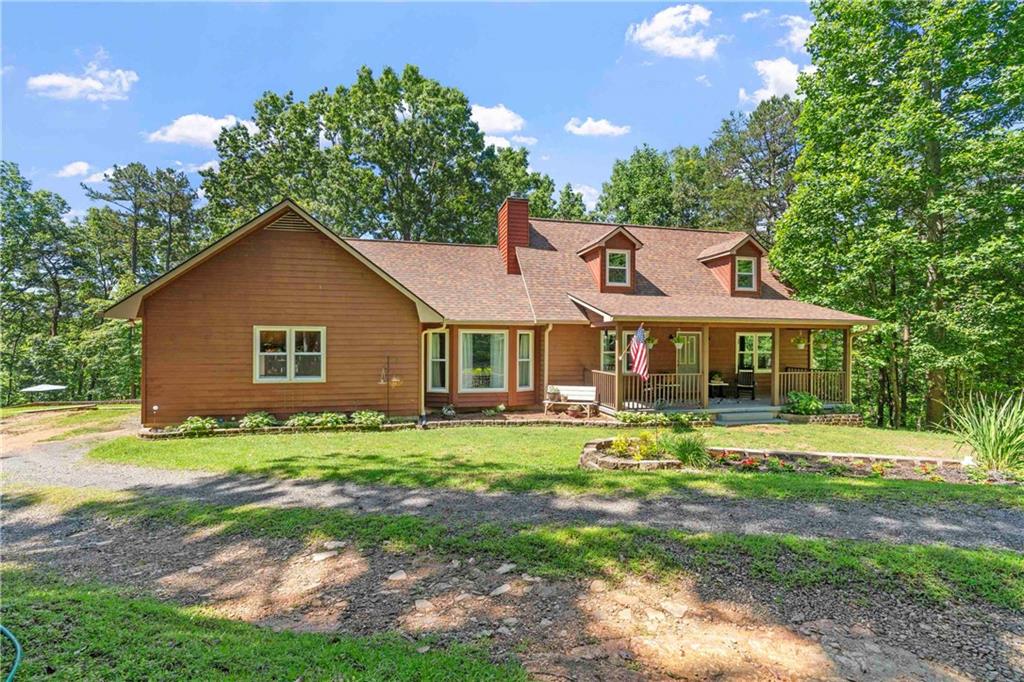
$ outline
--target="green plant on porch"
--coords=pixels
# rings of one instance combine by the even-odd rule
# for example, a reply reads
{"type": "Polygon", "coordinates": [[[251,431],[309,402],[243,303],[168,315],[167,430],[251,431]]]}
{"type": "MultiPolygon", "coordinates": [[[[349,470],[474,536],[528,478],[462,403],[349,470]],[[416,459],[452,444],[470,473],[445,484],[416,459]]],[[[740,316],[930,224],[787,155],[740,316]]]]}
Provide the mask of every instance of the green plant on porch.
{"type": "Polygon", "coordinates": [[[722,372],[718,371],[712,371],[709,376],[709,381],[717,383],[723,382],[724,378],[722,372]]]}
{"type": "Polygon", "coordinates": [[[791,338],[791,342],[793,346],[799,350],[805,349],[807,344],[807,340],[801,333],[791,338]]]}
{"type": "Polygon", "coordinates": [[[958,446],[968,445],[973,449],[978,463],[983,469],[1010,472],[1024,470],[1024,391],[1004,398],[973,394],[949,407],[951,426],[947,429],[956,437],[958,446]]]}
{"type": "Polygon", "coordinates": [[[823,402],[815,396],[809,393],[801,391],[793,391],[788,394],[789,403],[783,409],[786,413],[804,415],[817,415],[823,412],[823,402]]]}
{"type": "Polygon", "coordinates": [[[681,348],[683,344],[687,341],[687,335],[681,332],[676,331],[670,338],[669,336],[669,341],[673,343],[677,348],[681,348]]]}

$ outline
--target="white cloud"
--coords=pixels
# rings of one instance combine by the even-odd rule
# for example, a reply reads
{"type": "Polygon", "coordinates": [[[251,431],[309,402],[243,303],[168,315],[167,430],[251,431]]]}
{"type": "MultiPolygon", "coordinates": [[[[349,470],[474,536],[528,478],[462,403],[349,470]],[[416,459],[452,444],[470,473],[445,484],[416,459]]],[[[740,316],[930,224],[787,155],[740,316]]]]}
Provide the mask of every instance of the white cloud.
{"type": "Polygon", "coordinates": [[[113,173],[114,169],[115,168],[111,167],[101,171],[99,171],[90,175],[84,179],[84,182],[89,183],[96,183],[105,181],[109,175],[113,173]]]}
{"type": "Polygon", "coordinates": [[[706,37],[700,27],[710,25],[711,11],[701,5],[693,4],[684,4],[665,9],[638,24],[631,24],[626,33],[627,40],[636,43],[646,49],[664,57],[707,59],[715,55],[717,47],[723,36],[706,37]]]}
{"type": "MultiPolygon", "coordinates": [[[[784,56],[773,60],[757,60],[754,65],[762,81],[762,86],[749,95],[744,87],[739,89],[739,98],[740,102],[756,104],[773,96],[795,95],[797,87],[797,78],[801,70],[797,65],[784,56]]],[[[812,73],[814,69],[812,65],[802,69],[806,73],[812,73]]]]}
{"type": "Polygon", "coordinates": [[[76,177],[86,175],[90,169],[90,164],[84,161],[74,161],[64,166],[56,173],[56,177],[65,178],[76,177]]]}
{"type": "Polygon", "coordinates": [[[77,75],[55,72],[30,77],[27,81],[28,89],[42,96],[56,99],[67,100],[83,99],[89,101],[125,100],[133,85],[140,80],[138,74],[134,70],[104,68],[103,64],[107,59],[107,54],[101,48],[87,65],[81,75],[77,75]]]}
{"type": "Polygon", "coordinates": [[[527,146],[531,146],[537,143],[538,139],[536,137],[520,135],[513,135],[511,138],[512,142],[523,145],[527,146]]]}
{"type": "Polygon", "coordinates": [[[582,136],[620,136],[629,133],[631,128],[628,124],[623,126],[612,124],[608,119],[602,119],[596,120],[588,116],[586,120],[582,122],[577,117],[573,117],[565,124],[564,129],[572,134],[582,136]]]}
{"type": "Polygon", "coordinates": [[[784,15],[780,20],[782,24],[788,28],[788,34],[778,43],[787,47],[795,52],[800,52],[805,51],[805,44],[809,36],[813,21],[803,17],[792,15],[784,15]]]}
{"type": "Polygon", "coordinates": [[[756,11],[752,11],[744,13],[741,17],[741,22],[747,22],[756,19],[765,17],[770,14],[770,9],[764,8],[756,11]]]}
{"type": "Polygon", "coordinates": [[[186,173],[198,173],[199,171],[212,169],[215,170],[219,169],[219,160],[211,160],[201,163],[189,163],[187,164],[180,161],[175,161],[176,166],[186,173]]]}
{"type": "Polygon", "coordinates": [[[64,222],[69,225],[73,223],[76,219],[83,219],[87,212],[85,209],[76,209],[72,208],[66,213],[63,218],[64,222]]]}
{"type": "Polygon", "coordinates": [[[591,186],[584,184],[571,183],[573,191],[582,195],[583,201],[588,210],[593,210],[596,206],[600,194],[599,190],[591,186]]]}
{"type": "Polygon", "coordinates": [[[508,108],[500,102],[497,106],[491,107],[475,104],[471,105],[472,118],[477,124],[481,131],[488,134],[513,132],[521,130],[525,124],[523,117],[508,108]]]}
{"type": "Polygon", "coordinates": [[[507,148],[512,146],[508,138],[502,136],[488,135],[484,135],[484,141],[485,145],[492,145],[497,148],[507,148]]]}
{"type": "Polygon", "coordinates": [[[707,87],[711,87],[712,84],[709,77],[705,74],[701,74],[695,78],[696,82],[707,87]]]}
{"type": "Polygon", "coordinates": [[[209,148],[214,148],[214,142],[223,128],[240,124],[248,129],[251,133],[256,131],[256,126],[253,122],[237,118],[230,114],[220,118],[195,113],[182,116],[156,131],[148,134],[147,138],[148,142],[157,142],[176,143],[209,148]]]}
{"type": "Polygon", "coordinates": [[[6,75],[14,70],[14,67],[11,65],[3,65],[0,69],[0,75],[6,75]]]}

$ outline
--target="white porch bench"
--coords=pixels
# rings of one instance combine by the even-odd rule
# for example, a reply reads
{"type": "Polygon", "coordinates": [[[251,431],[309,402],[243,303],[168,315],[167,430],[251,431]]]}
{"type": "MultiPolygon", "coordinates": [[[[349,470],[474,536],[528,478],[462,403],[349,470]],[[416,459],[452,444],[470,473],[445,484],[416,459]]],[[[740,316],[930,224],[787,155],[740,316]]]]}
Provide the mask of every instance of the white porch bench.
{"type": "Polygon", "coordinates": [[[544,413],[548,415],[550,408],[580,406],[586,410],[586,416],[590,417],[597,407],[596,386],[567,386],[557,385],[553,387],[560,393],[560,401],[544,400],[544,413]]]}

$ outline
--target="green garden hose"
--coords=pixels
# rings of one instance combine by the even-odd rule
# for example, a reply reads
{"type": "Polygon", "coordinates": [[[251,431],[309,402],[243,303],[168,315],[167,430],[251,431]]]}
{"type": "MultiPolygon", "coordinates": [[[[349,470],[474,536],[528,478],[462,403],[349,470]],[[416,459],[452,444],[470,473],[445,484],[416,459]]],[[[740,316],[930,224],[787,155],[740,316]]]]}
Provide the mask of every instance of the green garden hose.
{"type": "Polygon", "coordinates": [[[22,657],[22,647],[17,639],[7,628],[0,624],[0,634],[1,634],[12,642],[15,648],[15,655],[14,662],[10,671],[5,679],[5,682],[11,682],[14,680],[15,674],[20,664],[22,657]]]}

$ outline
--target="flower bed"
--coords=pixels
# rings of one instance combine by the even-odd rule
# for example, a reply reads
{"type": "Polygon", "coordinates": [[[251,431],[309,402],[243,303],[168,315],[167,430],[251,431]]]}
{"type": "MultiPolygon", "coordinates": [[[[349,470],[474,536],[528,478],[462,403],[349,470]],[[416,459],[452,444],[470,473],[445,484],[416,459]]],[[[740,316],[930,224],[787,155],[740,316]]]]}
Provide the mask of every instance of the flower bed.
{"type": "MultiPolygon", "coordinates": [[[[921,458],[850,453],[800,452],[708,447],[712,468],[724,468],[752,472],[785,472],[869,478],[880,478],[958,483],[979,483],[1019,485],[1021,481],[993,472],[985,472],[973,467],[965,467],[957,460],[938,458],[921,458]]],[[[644,471],[688,468],[677,459],[666,457],[638,459],[613,455],[609,450],[614,440],[606,437],[585,443],[578,465],[583,469],[638,470],[644,471]]]]}

